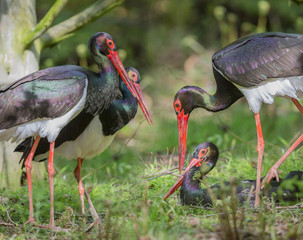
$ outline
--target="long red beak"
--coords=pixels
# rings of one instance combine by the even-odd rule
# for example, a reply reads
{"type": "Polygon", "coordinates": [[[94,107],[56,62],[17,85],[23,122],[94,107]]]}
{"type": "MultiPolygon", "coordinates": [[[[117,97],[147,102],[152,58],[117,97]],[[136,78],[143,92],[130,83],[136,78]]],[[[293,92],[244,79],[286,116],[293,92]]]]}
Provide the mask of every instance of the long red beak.
{"type": "Polygon", "coordinates": [[[139,105],[145,117],[151,126],[152,124],[153,126],[153,123],[151,115],[145,103],[143,96],[142,90],[140,86],[140,84],[134,83],[133,84],[134,88],[136,92],[139,105]]]}
{"type": "Polygon", "coordinates": [[[137,97],[136,92],[130,80],[129,79],[124,67],[121,61],[117,52],[118,51],[113,51],[109,50],[109,54],[106,56],[109,58],[116,68],[123,81],[126,85],[133,95],[135,97],[137,97]]]}
{"type": "Polygon", "coordinates": [[[187,136],[188,122],[189,114],[184,114],[184,110],[183,110],[177,115],[178,129],[179,147],[179,172],[181,173],[182,170],[184,165],[185,156],[186,150],[187,136]]]}
{"type": "Polygon", "coordinates": [[[153,123],[150,113],[143,99],[141,88],[140,87],[140,91],[135,87],[129,79],[124,67],[121,61],[117,52],[109,50],[109,55],[107,55],[116,68],[123,81],[126,85],[133,95],[133,96],[137,98],[141,109],[148,122],[152,125],[153,123]],[[140,94],[141,92],[141,96],[140,94]]]}
{"type": "Polygon", "coordinates": [[[165,199],[166,199],[171,195],[182,185],[185,173],[186,173],[194,166],[200,166],[202,160],[204,160],[204,158],[202,158],[196,159],[198,158],[193,158],[190,162],[189,164],[181,175],[176,182],[172,187],[167,193],[164,198],[165,199]]]}

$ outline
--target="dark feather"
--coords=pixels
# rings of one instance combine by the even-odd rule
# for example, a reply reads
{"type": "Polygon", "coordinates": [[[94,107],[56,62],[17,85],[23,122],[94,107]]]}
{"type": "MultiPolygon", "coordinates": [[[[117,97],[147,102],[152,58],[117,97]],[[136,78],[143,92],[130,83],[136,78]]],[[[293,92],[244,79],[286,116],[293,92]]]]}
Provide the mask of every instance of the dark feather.
{"type": "Polygon", "coordinates": [[[85,69],[77,66],[60,66],[39,71],[29,75],[19,80],[4,88],[0,92],[0,109],[1,113],[0,118],[0,129],[6,129],[35,120],[35,119],[50,118],[50,119],[62,116],[76,105],[84,94],[84,90],[87,84],[87,76],[81,72],[85,69]]]}
{"type": "Polygon", "coordinates": [[[214,68],[230,81],[243,87],[250,87],[255,86],[270,78],[283,78],[293,76],[298,76],[303,75],[303,35],[296,34],[274,33],[263,33],[261,34],[255,34],[247,36],[236,41],[214,54],[212,60],[214,68]]]}
{"type": "Polygon", "coordinates": [[[34,137],[28,137],[23,141],[15,148],[14,152],[22,152],[22,155],[20,159],[19,164],[22,162],[21,168],[22,170],[25,166],[25,161],[29,154],[33,145],[34,141],[34,137]]]}

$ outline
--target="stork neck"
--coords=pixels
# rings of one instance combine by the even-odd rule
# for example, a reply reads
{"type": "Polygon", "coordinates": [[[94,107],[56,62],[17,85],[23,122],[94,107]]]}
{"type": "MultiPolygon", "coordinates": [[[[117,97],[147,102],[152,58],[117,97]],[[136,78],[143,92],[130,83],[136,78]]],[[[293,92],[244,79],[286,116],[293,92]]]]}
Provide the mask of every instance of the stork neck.
{"type": "Polygon", "coordinates": [[[200,176],[199,177],[200,170],[199,172],[198,168],[194,167],[189,172],[185,174],[183,182],[180,191],[180,196],[181,204],[184,205],[195,205],[199,204],[200,201],[203,200],[205,193],[202,189],[200,185],[202,179],[200,174],[200,176]]]}
{"type": "Polygon", "coordinates": [[[102,60],[96,61],[99,71],[100,74],[104,74],[109,73],[113,71],[116,71],[116,69],[112,62],[106,57],[102,57],[102,60]]]}
{"type": "Polygon", "coordinates": [[[128,124],[130,120],[134,118],[137,112],[138,103],[137,100],[128,89],[124,83],[120,80],[120,90],[122,94],[122,99],[117,98],[112,102],[108,109],[105,109],[99,116],[99,118],[102,123],[103,134],[106,136],[113,135],[123,127],[128,124]]]}
{"type": "Polygon", "coordinates": [[[184,178],[183,183],[184,187],[190,190],[191,191],[196,191],[201,190],[201,188],[200,184],[203,178],[200,172],[198,167],[194,167],[190,169],[189,172],[184,175],[184,178]]]}
{"type": "Polygon", "coordinates": [[[202,107],[206,109],[206,110],[214,112],[220,111],[225,109],[232,105],[233,103],[243,96],[242,92],[234,85],[222,76],[217,70],[213,69],[214,75],[216,81],[217,89],[214,95],[210,95],[210,94],[201,89],[199,90],[200,94],[199,94],[202,99],[199,101],[194,101],[198,103],[196,107],[202,107]],[[203,106],[201,106],[201,103],[204,103],[203,106]]]}
{"type": "Polygon", "coordinates": [[[216,93],[215,93],[213,97],[215,100],[216,108],[220,110],[223,110],[227,108],[240,98],[244,97],[243,96],[242,92],[232,83],[229,81],[220,73],[214,68],[213,69],[213,73],[216,81],[217,87],[216,93]]]}
{"type": "Polygon", "coordinates": [[[97,64],[99,69],[99,73],[86,72],[89,78],[88,85],[85,110],[89,112],[94,116],[98,114],[102,109],[106,109],[115,98],[117,94],[117,90],[119,86],[119,79],[117,70],[107,57],[103,57],[102,60],[98,59],[97,64]]]}

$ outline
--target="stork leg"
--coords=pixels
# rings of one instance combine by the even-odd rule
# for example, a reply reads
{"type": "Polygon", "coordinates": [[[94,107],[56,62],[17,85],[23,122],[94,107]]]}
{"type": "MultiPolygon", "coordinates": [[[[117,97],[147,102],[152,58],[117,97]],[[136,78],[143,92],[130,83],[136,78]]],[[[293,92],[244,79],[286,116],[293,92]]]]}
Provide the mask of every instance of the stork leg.
{"type": "Polygon", "coordinates": [[[53,177],[55,173],[54,167],[53,164],[54,152],[55,142],[51,142],[50,145],[49,153],[48,170],[49,179],[50,195],[50,217],[49,228],[55,228],[54,217],[54,184],[53,177]]]}
{"type": "Polygon", "coordinates": [[[293,144],[285,153],[277,163],[272,167],[271,168],[264,179],[263,178],[262,184],[262,188],[264,187],[265,183],[270,183],[274,176],[275,178],[276,176],[277,181],[279,181],[279,179],[278,175],[277,170],[284,161],[290,154],[303,140],[303,133],[293,144]]]}
{"type": "Polygon", "coordinates": [[[257,170],[256,187],[256,191],[255,206],[259,206],[260,202],[260,198],[261,182],[261,177],[262,163],[264,148],[264,140],[262,130],[259,113],[258,112],[255,116],[256,125],[258,142],[257,148],[258,156],[257,170]]]}
{"type": "Polygon", "coordinates": [[[300,105],[299,101],[293,98],[291,98],[291,99],[296,106],[303,115],[303,108],[301,104],[300,105]]]}
{"type": "Polygon", "coordinates": [[[78,158],[78,162],[76,167],[74,171],[74,175],[78,182],[79,193],[81,202],[81,207],[82,217],[84,225],[86,225],[85,213],[84,196],[84,190],[85,192],[84,186],[81,179],[81,167],[84,159],[82,158],[78,158]]]}
{"type": "MultiPolygon", "coordinates": [[[[94,219],[94,222],[98,222],[96,223],[100,226],[102,226],[102,223],[100,218],[97,213],[89,196],[84,187],[81,177],[81,167],[84,159],[80,158],[78,158],[78,163],[74,171],[74,175],[78,182],[79,193],[81,202],[82,214],[82,216],[84,224],[85,224],[86,220],[85,219],[85,215],[84,196],[83,198],[84,194],[89,204],[91,213],[94,219]]],[[[94,223],[89,227],[92,228],[94,224],[94,223]]]]}
{"type": "MultiPolygon", "coordinates": [[[[271,181],[274,177],[279,181],[279,177],[277,171],[280,166],[284,161],[290,154],[303,140],[303,133],[293,144],[285,153],[277,163],[273,166],[271,168],[268,172],[265,178],[263,179],[261,188],[265,188],[264,187],[266,183],[270,183],[271,181]]],[[[303,108],[299,101],[293,98],[291,98],[292,101],[301,113],[303,114],[303,108]]]]}
{"type": "Polygon", "coordinates": [[[33,207],[32,188],[32,180],[31,176],[32,162],[33,157],[37,147],[40,140],[40,136],[37,136],[35,140],[31,150],[25,162],[25,166],[27,175],[28,186],[29,196],[29,219],[24,223],[35,223],[35,220],[33,214],[33,207]]]}

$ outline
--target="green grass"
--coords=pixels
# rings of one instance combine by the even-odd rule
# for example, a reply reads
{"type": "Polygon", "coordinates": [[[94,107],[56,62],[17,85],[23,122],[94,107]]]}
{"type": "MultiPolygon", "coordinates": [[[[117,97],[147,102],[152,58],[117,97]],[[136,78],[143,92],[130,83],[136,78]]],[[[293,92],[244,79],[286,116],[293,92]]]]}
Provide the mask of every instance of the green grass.
{"type": "MultiPolygon", "coordinates": [[[[94,229],[86,234],[81,219],[81,208],[76,181],[72,173],[77,161],[56,160],[55,191],[55,217],[56,225],[70,229],[70,232],[54,232],[24,225],[28,217],[28,194],[26,186],[14,191],[7,189],[1,189],[0,220],[0,238],[35,239],[47,239],[51,237],[67,239],[73,238],[82,239],[100,237],[106,239],[206,239],[212,237],[219,239],[242,239],[250,236],[254,239],[283,239],[288,238],[299,239],[302,234],[302,209],[299,205],[293,206],[286,204],[279,206],[265,201],[258,211],[245,206],[233,209],[228,201],[214,209],[202,209],[180,205],[176,194],[169,198],[167,202],[162,199],[177,178],[172,175],[166,175],[156,178],[150,178],[177,165],[177,130],[175,118],[168,118],[153,127],[147,127],[136,122],[121,133],[111,147],[100,156],[84,162],[82,174],[86,188],[89,192],[96,209],[104,221],[105,231],[101,233],[94,229]],[[135,135],[128,146],[124,146],[127,136],[131,136],[134,127],[146,128],[146,132],[135,135]],[[138,150],[135,143],[145,147],[138,150]]],[[[212,141],[218,145],[220,152],[220,158],[216,168],[209,175],[207,181],[210,185],[223,181],[228,181],[231,176],[241,179],[255,179],[257,154],[256,149],[256,136],[253,115],[247,108],[246,104],[238,103],[227,112],[203,116],[203,110],[193,112],[189,123],[188,142],[189,159],[196,145],[203,141],[212,141]]],[[[266,174],[267,170],[279,159],[299,127],[300,115],[294,111],[289,111],[286,117],[276,115],[268,120],[266,114],[262,117],[266,147],[262,175],[266,174]]],[[[49,216],[49,192],[47,179],[33,182],[34,214],[37,223],[47,224],[49,216]]],[[[300,149],[293,153],[280,168],[282,178],[291,170],[300,170],[303,151],[300,149]]],[[[274,106],[284,108],[285,100],[281,100],[274,106]]],[[[92,221],[87,204],[88,221],[92,221]]]]}

